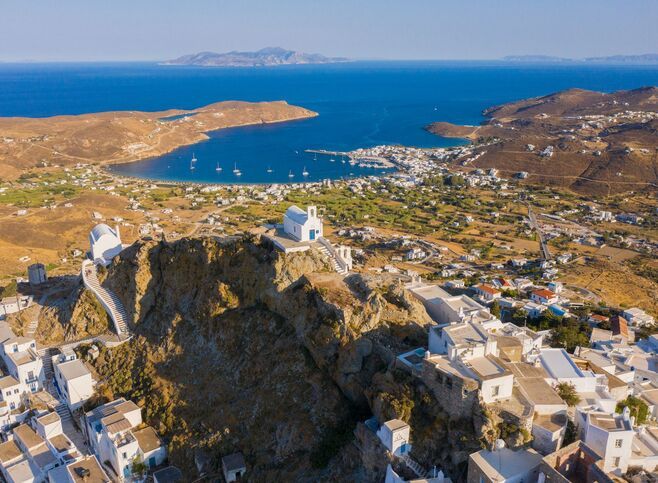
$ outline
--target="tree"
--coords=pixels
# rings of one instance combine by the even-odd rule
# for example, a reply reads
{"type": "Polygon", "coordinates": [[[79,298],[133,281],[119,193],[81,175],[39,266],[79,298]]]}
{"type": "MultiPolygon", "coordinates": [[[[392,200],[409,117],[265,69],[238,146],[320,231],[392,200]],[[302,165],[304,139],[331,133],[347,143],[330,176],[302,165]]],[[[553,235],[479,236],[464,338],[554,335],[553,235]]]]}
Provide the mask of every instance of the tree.
{"type": "Polygon", "coordinates": [[[131,472],[133,476],[140,478],[145,474],[147,469],[145,463],[139,457],[135,457],[132,462],[131,465],[131,472]]]}
{"type": "Polygon", "coordinates": [[[632,396],[628,396],[625,400],[618,402],[616,408],[616,412],[622,414],[624,407],[628,407],[630,411],[631,416],[635,417],[636,424],[643,424],[646,420],[648,416],[648,405],[644,401],[639,398],[632,396]]]}
{"type": "Polygon", "coordinates": [[[577,428],[574,423],[570,420],[568,420],[566,429],[562,444],[562,448],[563,447],[567,446],[577,440],[578,433],[577,428]]]}
{"type": "Polygon", "coordinates": [[[578,404],[581,400],[575,389],[574,385],[566,382],[562,382],[556,386],[556,390],[561,398],[570,406],[574,406],[578,404]]]}
{"type": "Polygon", "coordinates": [[[501,314],[501,309],[498,300],[494,300],[490,308],[490,311],[492,315],[498,318],[500,318],[501,314]]]}

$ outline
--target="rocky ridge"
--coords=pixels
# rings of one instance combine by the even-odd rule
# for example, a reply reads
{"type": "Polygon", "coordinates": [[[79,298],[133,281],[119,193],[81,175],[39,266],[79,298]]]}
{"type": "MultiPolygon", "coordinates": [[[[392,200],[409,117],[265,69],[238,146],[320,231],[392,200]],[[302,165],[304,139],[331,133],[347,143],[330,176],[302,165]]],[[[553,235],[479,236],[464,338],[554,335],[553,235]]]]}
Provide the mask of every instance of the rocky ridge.
{"type": "Polygon", "coordinates": [[[102,282],[120,296],[131,315],[134,339],[116,349],[103,349],[94,364],[102,380],[100,387],[101,398],[127,396],[145,408],[145,418],[168,440],[172,462],[192,476],[194,455],[203,452],[216,464],[220,455],[240,449],[246,456],[251,481],[381,481],[387,458],[381,458],[376,437],[359,423],[373,414],[380,422],[396,417],[411,423],[415,459],[428,467],[437,464],[460,481],[469,454],[496,435],[496,418],[480,406],[470,418],[453,417],[421,380],[395,367],[395,355],[425,343],[429,319],[422,306],[393,281],[364,275],[351,275],[344,280],[331,271],[322,254],[313,250],[285,256],[258,238],[200,238],[166,242],[142,241],[126,249],[115,261],[102,282]]]}

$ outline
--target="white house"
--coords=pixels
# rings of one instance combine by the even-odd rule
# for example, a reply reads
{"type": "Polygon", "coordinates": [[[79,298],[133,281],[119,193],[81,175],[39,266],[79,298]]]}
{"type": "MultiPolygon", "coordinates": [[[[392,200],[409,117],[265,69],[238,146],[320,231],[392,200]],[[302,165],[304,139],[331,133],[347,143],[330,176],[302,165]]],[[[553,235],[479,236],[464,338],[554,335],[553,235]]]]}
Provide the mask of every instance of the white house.
{"type": "Polygon", "coordinates": [[[150,467],[161,463],[165,457],[165,449],[152,432],[137,431],[135,427],[142,424],[141,409],[131,401],[121,398],[96,408],[86,414],[85,430],[92,450],[104,464],[108,465],[119,481],[126,481],[132,477],[132,465],[135,460],[142,461],[150,467]]]}
{"type": "Polygon", "coordinates": [[[147,426],[147,427],[133,432],[141,452],[141,458],[144,464],[150,469],[152,469],[164,463],[166,456],[166,446],[163,444],[154,428],[147,426]]]}
{"type": "Polygon", "coordinates": [[[397,419],[393,419],[385,422],[381,425],[376,434],[391,454],[398,456],[409,453],[411,446],[409,442],[410,434],[410,428],[408,424],[401,420],[397,419]]]}
{"type": "Polygon", "coordinates": [[[478,297],[482,300],[487,302],[491,302],[502,297],[502,292],[497,289],[491,285],[482,283],[473,287],[478,297]]]}
{"type": "Polygon", "coordinates": [[[559,300],[557,296],[553,291],[546,289],[540,289],[534,290],[531,294],[531,300],[536,303],[545,305],[556,304],[559,300]]]}
{"type": "Polygon", "coordinates": [[[77,409],[85,403],[94,393],[94,382],[91,373],[84,363],[84,362],[78,359],[68,361],[59,363],[54,365],[55,377],[60,394],[64,397],[69,408],[72,411],[77,409]]]}
{"type": "Polygon", "coordinates": [[[0,347],[0,351],[9,372],[19,383],[24,384],[30,392],[36,392],[42,388],[45,381],[45,375],[41,359],[36,352],[36,343],[34,339],[23,337],[12,337],[3,341],[0,347]]]}
{"type": "Polygon", "coordinates": [[[623,311],[623,317],[628,321],[631,326],[640,327],[650,325],[652,325],[655,321],[654,317],[648,314],[643,310],[639,308],[631,308],[623,311]]]}
{"type": "Polygon", "coordinates": [[[298,241],[313,241],[323,236],[323,228],[322,219],[317,216],[317,208],[309,205],[305,211],[294,205],[286,210],[283,221],[284,232],[293,238],[298,241]]]}
{"type": "Polygon", "coordinates": [[[48,483],[80,483],[78,482],[108,483],[112,481],[101,466],[98,460],[94,455],[82,457],[64,466],[60,466],[52,470],[48,474],[48,483]]]}
{"type": "Polygon", "coordinates": [[[620,474],[626,473],[631,458],[633,441],[635,433],[633,429],[629,409],[625,408],[623,414],[589,413],[584,430],[584,442],[597,454],[603,459],[603,469],[606,473],[613,472],[620,474]]]}
{"type": "Polygon", "coordinates": [[[223,474],[226,482],[231,483],[242,479],[246,471],[246,465],[242,453],[238,452],[222,457],[221,461],[223,474]]]}
{"type": "MultiPolygon", "coordinates": [[[[9,412],[16,409],[21,405],[24,389],[23,391],[23,385],[12,376],[8,375],[0,378],[0,399],[9,412]]],[[[0,413],[5,412],[0,409],[0,413]]]]}
{"type": "Polygon", "coordinates": [[[114,230],[105,224],[99,224],[93,228],[89,235],[89,239],[91,251],[91,257],[94,262],[106,266],[111,262],[113,258],[121,252],[123,248],[118,227],[118,225],[114,230]]]}
{"type": "Polygon", "coordinates": [[[526,449],[512,450],[501,446],[493,451],[484,449],[470,455],[469,460],[467,482],[472,483],[511,483],[534,482],[538,481],[539,467],[542,461],[542,456],[532,449],[526,449]]]}

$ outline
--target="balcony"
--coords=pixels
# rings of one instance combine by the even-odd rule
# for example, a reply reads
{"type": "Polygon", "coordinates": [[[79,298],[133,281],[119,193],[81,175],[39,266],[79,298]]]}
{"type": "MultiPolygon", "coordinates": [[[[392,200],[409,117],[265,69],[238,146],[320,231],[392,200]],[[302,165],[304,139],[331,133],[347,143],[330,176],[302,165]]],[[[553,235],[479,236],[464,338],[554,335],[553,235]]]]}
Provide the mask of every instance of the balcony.
{"type": "Polygon", "coordinates": [[[124,433],[117,435],[113,441],[116,448],[118,449],[124,446],[136,441],[135,437],[131,431],[128,431],[124,433]]]}

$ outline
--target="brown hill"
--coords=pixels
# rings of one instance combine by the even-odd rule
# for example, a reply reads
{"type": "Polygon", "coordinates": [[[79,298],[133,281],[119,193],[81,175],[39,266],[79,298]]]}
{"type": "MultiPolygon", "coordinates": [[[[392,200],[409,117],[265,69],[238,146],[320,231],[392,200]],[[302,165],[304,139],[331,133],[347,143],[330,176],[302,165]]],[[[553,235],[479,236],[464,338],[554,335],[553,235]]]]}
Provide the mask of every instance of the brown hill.
{"type": "Polygon", "coordinates": [[[638,89],[608,93],[572,89],[540,97],[518,101],[486,109],[482,114],[487,118],[479,127],[457,126],[442,122],[432,124],[426,129],[435,134],[447,137],[463,137],[475,142],[475,152],[485,152],[472,164],[477,167],[486,168],[496,167],[508,175],[521,171],[529,172],[529,182],[554,184],[571,188],[579,192],[604,195],[614,192],[656,188],[658,184],[658,163],[656,157],[658,146],[658,87],[644,87],[638,89]],[[540,152],[550,145],[554,154],[541,156],[540,152]],[[488,146],[479,146],[478,141],[489,141],[488,146]],[[492,138],[498,141],[491,145],[492,138]]]}
{"type": "Polygon", "coordinates": [[[277,122],[310,117],[318,114],[303,108],[289,105],[284,101],[255,103],[228,101],[213,104],[193,110],[181,110],[175,109],[159,112],[122,111],[42,118],[0,118],[0,178],[13,179],[24,170],[39,165],[70,165],[78,163],[113,163],[128,162],[164,154],[181,146],[198,142],[207,138],[205,133],[219,129],[243,125],[277,122]]]}

